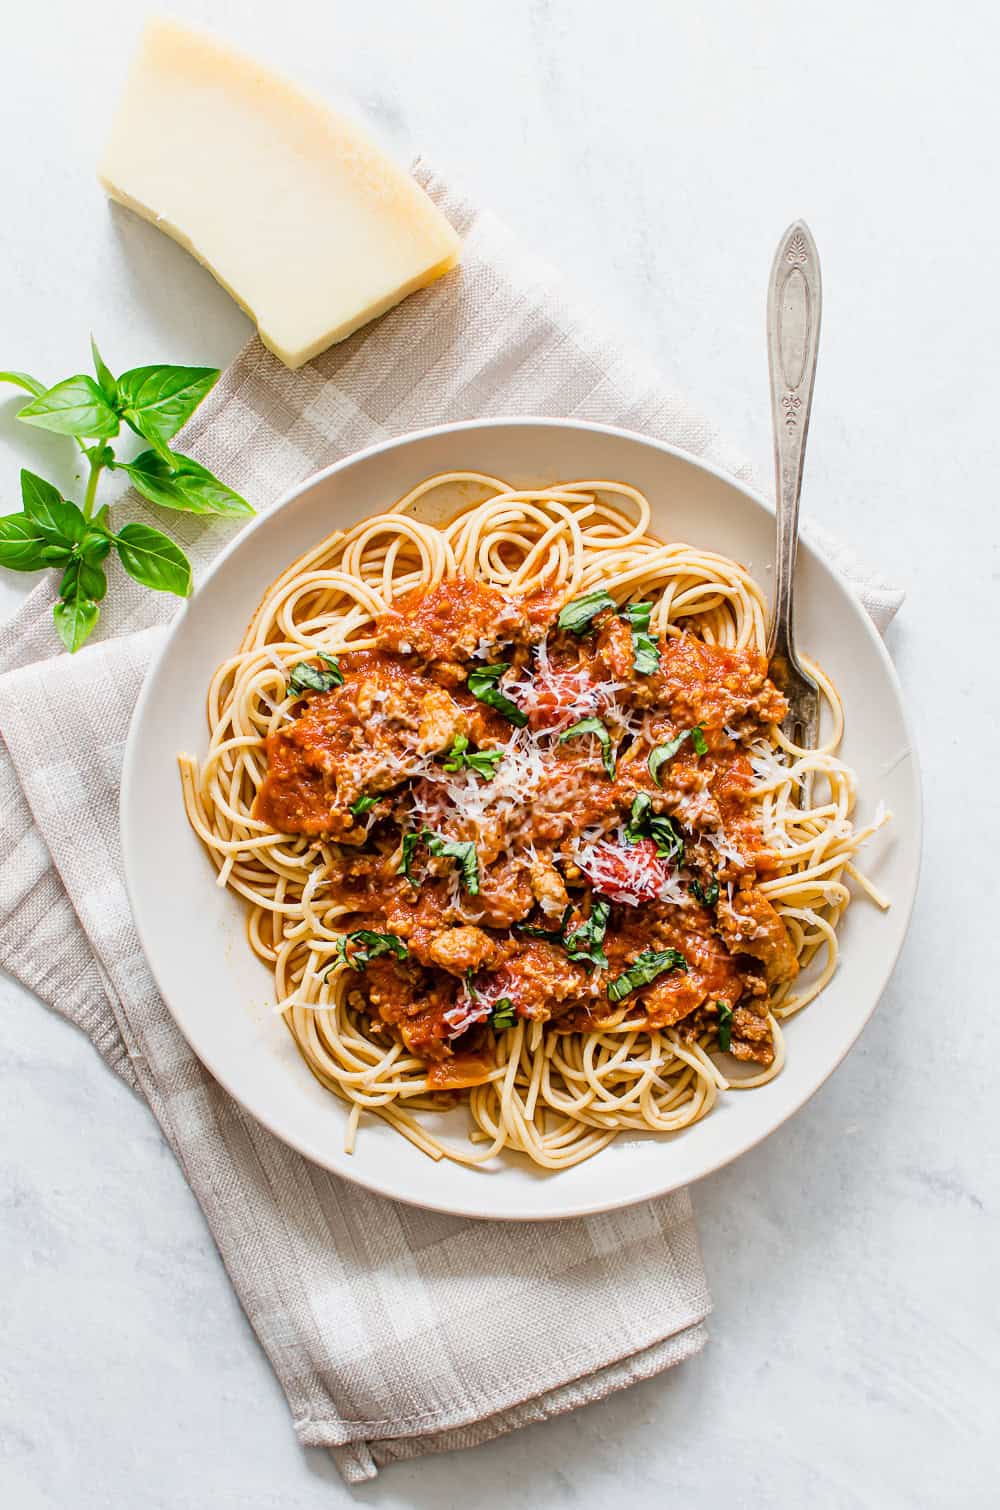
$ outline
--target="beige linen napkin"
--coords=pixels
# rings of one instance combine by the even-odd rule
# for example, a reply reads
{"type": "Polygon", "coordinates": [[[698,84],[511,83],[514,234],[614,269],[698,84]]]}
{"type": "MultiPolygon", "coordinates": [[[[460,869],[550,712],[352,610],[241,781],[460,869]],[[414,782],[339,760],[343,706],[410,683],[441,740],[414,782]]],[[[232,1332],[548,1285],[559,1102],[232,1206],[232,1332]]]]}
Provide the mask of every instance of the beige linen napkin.
{"type": "MultiPolygon", "coordinates": [[[[289,1150],[246,1115],[202,1069],[158,996],[139,947],[124,892],[118,826],[118,781],[125,738],[140,683],[175,603],[118,579],[101,623],[102,639],[73,658],[55,655],[47,582],[0,631],[0,801],[0,962],[88,1034],[111,1067],[146,1097],[195,1192],[248,1316],[280,1379],[302,1444],[329,1447],[345,1480],[360,1481],[391,1460],[469,1445],[594,1400],[689,1357],[703,1346],[709,1301],[687,1192],[604,1216],[547,1224],[497,1224],[445,1217],[390,1202],[330,1175],[289,1150]]],[[[299,372],[291,373],[254,340],[238,357],[186,430],[183,446],[262,508],[312,471],[381,438],[432,423],[495,413],[571,416],[611,422],[659,436],[724,464],[733,464],[707,427],[560,297],[554,276],[515,245],[493,217],[471,211],[425,168],[417,174],[466,238],[463,267],[299,372]]],[[[230,535],[224,524],[173,514],[169,524],[201,572],[230,535]]],[[[892,617],[901,596],[876,576],[853,575],[880,628],[892,617]]]]}

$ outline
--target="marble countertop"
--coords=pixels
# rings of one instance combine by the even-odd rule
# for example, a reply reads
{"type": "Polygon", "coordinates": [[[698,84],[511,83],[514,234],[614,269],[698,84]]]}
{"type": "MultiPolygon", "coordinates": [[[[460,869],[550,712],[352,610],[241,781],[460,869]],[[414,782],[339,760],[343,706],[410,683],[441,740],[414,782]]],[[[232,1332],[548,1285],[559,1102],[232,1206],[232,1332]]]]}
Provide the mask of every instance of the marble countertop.
{"type": "MultiPolygon", "coordinates": [[[[629,1501],[693,1507],[973,1507],[990,1499],[998,1376],[996,1151],[1000,1106],[992,1075],[997,881],[982,863],[1000,838],[1000,807],[988,773],[996,740],[1000,601],[996,496],[1000,310],[992,273],[1000,231],[995,182],[997,15],[986,5],[885,4],[607,5],[595,0],[515,0],[504,6],[386,0],[375,6],[256,0],[173,0],[172,13],[204,22],[328,95],[354,101],[402,157],[419,146],[560,265],[768,475],[770,449],[762,302],[773,243],[796,214],[808,218],[823,254],[825,317],[804,507],[906,587],[909,599],[888,638],[917,727],[927,793],[926,863],[909,941],[874,1021],[833,1081],[779,1134],[693,1192],[715,1301],[710,1346],[683,1367],[586,1410],[474,1450],[394,1468],[358,1491],[344,1488],[325,1454],[297,1448],[282,1395],[239,1309],[196,1205],[153,1120],[79,1034],[10,980],[0,980],[0,1333],[0,1501],[11,1506],[264,1510],[369,1503],[392,1507],[597,1507],[629,1501]]],[[[164,359],[224,364],[246,338],[248,323],[205,272],[151,228],[106,206],[92,172],[145,4],[108,0],[95,10],[51,0],[9,9],[0,56],[2,364],[58,375],[83,363],[91,327],[113,366],[164,359]]],[[[0,471],[9,510],[26,439],[0,396],[0,471]]],[[[0,573],[0,612],[31,583],[0,573]]]]}

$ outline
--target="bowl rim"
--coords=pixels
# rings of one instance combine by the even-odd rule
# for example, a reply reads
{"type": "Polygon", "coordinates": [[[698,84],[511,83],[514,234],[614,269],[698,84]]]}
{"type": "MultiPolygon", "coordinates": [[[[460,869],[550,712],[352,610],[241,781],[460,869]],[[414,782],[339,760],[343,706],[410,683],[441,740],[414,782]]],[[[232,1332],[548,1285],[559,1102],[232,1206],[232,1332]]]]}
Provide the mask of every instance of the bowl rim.
{"type": "MultiPolygon", "coordinates": [[[[136,931],[152,978],[175,1024],[202,1065],[230,1097],[271,1134],[316,1165],[387,1198],[421,1208],[479,1220],[522,1221],[561,1220],[600,1214],[661,1197],[721,1170],[764,1141],[798,1113],[840,1066],[870,1021],[884,993],[907,938],[920,879],[923,857],[924,807],[921,765],[913,726],[898,675],[881,634],[848,583],[843,584],[855,602],[865,632],[894,691],[906,735],[912,772],[913,810],[909,826],[915,861],[906,896],[893,895],[893,908],[903,920],[895,947],[872,976],[871,1005],[822,1073],[806,1082],[777,1122],[736,1142],[731,1150],[711,1157],[697,1176],[679,1180],[666,1173],[663,1180],[648,1189],[616,1198],[612,1192],[554,1212],[515,1208],[496,1212],[418,1194],[402,1194],[366,1170],[335,1164],[249,1106],[231,1084],[225,1067],[219,1068],[191,1042],[158,977],[148,945],[148,934],[137,900],[130,857],[136,842],[129,818],[132,788],[137,778],[137,751],[146,708],[154,692],[157,676],[186,617],[188,605],[208,589],[213,579],[249,538],[295,500],[341,472],[377,456],[428,439],[460,432],[522,428],[569,430],[601,434],[662,452],[717,478],[774,517],[774,503],[724,467],[669,442],[620,426],[572,418],[502,415],[447,422],[410,431],[372,443],[312,473],[282,494],[244,526],[211,562],[192,593],[172,619],[147,668],[129,726],[123,758],[119,803],[119,820],[126,891],[136,931]]],[[[803,534],[799,548],[840,577],[832,562],[803,534]]]]}

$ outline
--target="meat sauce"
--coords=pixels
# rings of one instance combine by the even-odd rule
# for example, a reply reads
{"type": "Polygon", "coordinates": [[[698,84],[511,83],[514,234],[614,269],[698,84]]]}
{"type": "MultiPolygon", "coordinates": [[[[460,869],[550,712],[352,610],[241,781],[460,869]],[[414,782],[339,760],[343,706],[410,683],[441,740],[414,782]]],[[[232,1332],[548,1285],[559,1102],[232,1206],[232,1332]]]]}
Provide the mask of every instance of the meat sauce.
{"type": "Polygon", "coordinates": [[[446,1090],[479,1083],[490,1070],[495,1029],[521,1018],[570,1032],[620,1020],[697,1037],[715,1026],[721,1007],[732,1011],[731,1053],[768,1065],[774,1053],[766,1006],[769,987],[796,974],[796,956],[785,926],[755,883],[780,867],[760,832],[746,743],[783,717],[786,705],[756,652],[709,645],[688,630],[659,641],[659,671],[636,675],[630,625],[607,609],[579,634],[558,630],[555,594],[519,599],[460,577],[404,595],[377,621],[374,649],[340,654],[341,686],[304,698],[267,742],[268,769],[253,814],[279,832],[322,840],[322,898],[338,905],[349,960],[357,929],[393,936],[397,954],[367,958],[350,987],[352,1004],[429,1065],[429,1083],[446,1090]],[[652,954],[671,960],[625,992],[607,992],[652,954]],[[510,669],[486,680],[486,699],[472,695],[469,673],[502,662],[510,669]],[[649,755],[680,736],[678,748],[651,774],[649,755]]]}

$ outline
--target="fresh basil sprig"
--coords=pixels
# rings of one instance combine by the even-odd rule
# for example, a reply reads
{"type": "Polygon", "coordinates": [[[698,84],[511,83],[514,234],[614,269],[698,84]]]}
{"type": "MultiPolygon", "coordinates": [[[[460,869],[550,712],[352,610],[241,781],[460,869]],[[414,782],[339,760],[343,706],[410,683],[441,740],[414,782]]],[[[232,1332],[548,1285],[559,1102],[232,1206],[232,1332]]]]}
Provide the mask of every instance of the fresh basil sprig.
{"type": "Polygon", "coordinates": [[[719,1000],[715,1002],[718,1019],[718,1033],[719,1047],[722,1052],[730,1052],[732,1029],[734,1013],[732,1009],[726,1002],[719,1000]]]}
{"type": "Polygon", "coordinates": [[[498,765],[502,762],[505,753],[503,749],[490,749],[470,751],[468,737],[460,734],[455,736],[453,743],[443,763],[443,770],[453,773],[468,769],[472,770],[487,779],[491,779],[495,776],[498,765]]]}
{"type": "Polygon", "coordinates": [[[616,1003],[634,991],[649,984],[664,972],[674,969],[686,972],[688,967],[685,956],[677,949],[670,948],[660,951],[642,951],[627,970],[610,982],[607,989],[609,1000],[616,1003]]]}
{"type": "Polygon", "coordinates": [[[344,677],[337,658],[324,652],[317,652],[318,657],[328,669],[323,671],[306,662],[298,662],[292,668],[288,683],[288,693],[294,695],[303,695],[308,692],[327,693],[344,684],[344,677]]]}
{"type": "Polygon", "coordinates": [[[499,712],[517,727],[524,727],[528,721],[527,716],[521,708],[499,690],[498,681],[509,668],[509,663],[498,663],[471,670],[467,675],[467,685],[469,690],[476,699],[499,712]]]}
{"type": "Polygon", "coordinates": [[[609,732],[602,720],[594,716],[589,716],[568,727],[560,737],[560,743],[579,736],[592,735],[597,738],[602,748],[602,761],[609,778],[613,780],[615,776],[615,753],[609,732]]]}
{"type": "Polygon", "coordinates": [[[649,632],[649,625],[653,606],[652,602],[629,603],[621,612],[621,616],[629,623],[632,635],[633,655],[633,667],[636,674],[648,676],[656,673],[660,668],[660,651],[656,640],[649,632]]]}
{"type": "Polygon", "coordinates": [[[604,589],[596,589],[564,605],[557,618],[557,625],[559,629],[581,634],[588,630],[596,616],[607,608],[615,609],[617,605],[613,597],[604,589]]]}
{"type": "Polygon", "coordinates": [[[53,617],[59,637],[71,654],[81,647],[97,623],[108,581],[102,564],[113,549],[126,572],[145,587],[187,597],[192,589],[191,567],[183,551],[168,537],[145,523],[131,522],[115,533],[110,527],[107,507],[97,508],[97,483],[103,470],[126,471],[139,493],[160,506],[193,513],[240,517],[254,513],[250,505],[200,464],[167,446],[220,376],[216,369],[164,366],[131,369],[115,379],[92,340],[91,345],[96,378],[80,373],[49,387],[24,371],[0,371],[0,381],[25,390],[32,398],[16,415],[26,424],[75,439],[89,469],[82,505],[63,497],[55,486],[28,470],[21,472],[22,512],[0,518],[0,566],[25,573],[63,566],[53,617]],[[152,447],[129,461],[119,460],[109,442],[118,436],[123,422],[152,447]]]}
{"type": "Polygon", "coordinates": [[[683,743],[689,738],[697,755],[701,756],[707,753],[708,747],[701,724],[682,730],[672,739],[654,748],[648,759],[648,768],[653,779],[660,785],[658,773],[661,767],[677,753],[683,743]]]}

